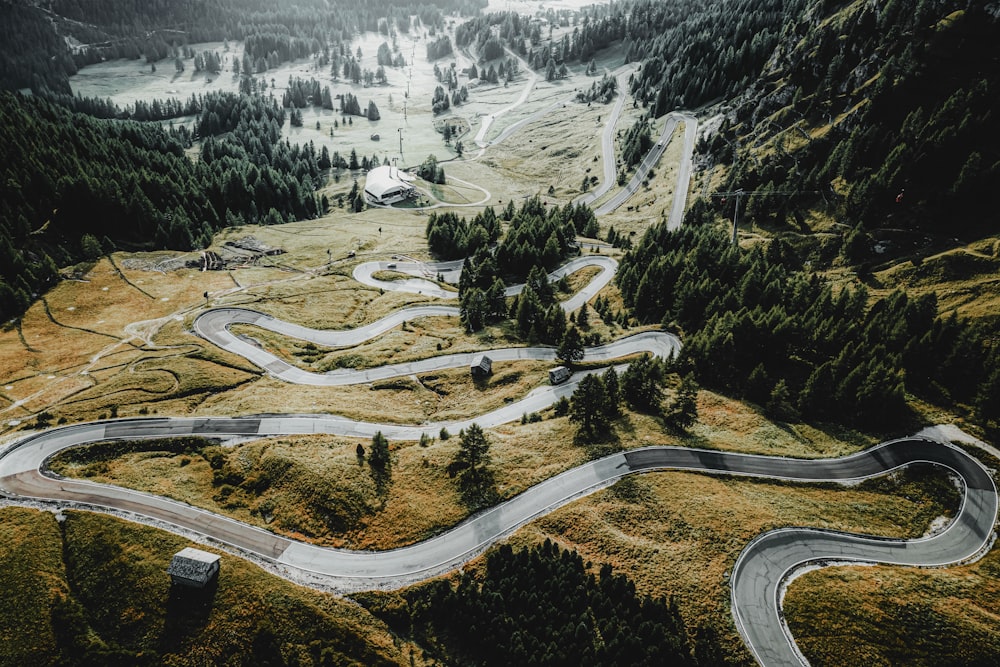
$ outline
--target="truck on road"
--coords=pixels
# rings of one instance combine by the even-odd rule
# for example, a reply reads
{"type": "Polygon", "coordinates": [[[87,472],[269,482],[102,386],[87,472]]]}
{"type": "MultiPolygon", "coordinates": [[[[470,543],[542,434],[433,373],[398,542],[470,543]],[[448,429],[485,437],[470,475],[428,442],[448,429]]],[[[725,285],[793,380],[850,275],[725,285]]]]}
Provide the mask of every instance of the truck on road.
{"type": "Polygon", "coordinates": [[[549,370],[549,380],[551,385],[557,385],[563,383],[570,377],[571,373],[570,369],[564,366],[560,366],[549,370]]]}

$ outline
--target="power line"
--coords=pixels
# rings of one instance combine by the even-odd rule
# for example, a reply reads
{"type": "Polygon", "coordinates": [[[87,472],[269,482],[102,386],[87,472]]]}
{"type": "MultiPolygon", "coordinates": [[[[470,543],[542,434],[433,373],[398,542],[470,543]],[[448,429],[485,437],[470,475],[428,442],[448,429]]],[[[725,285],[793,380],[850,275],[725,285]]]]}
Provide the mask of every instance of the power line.
{"type": "Polygon", "coordinates": [[[740,189],[733,191],[718,192],[710,195],[713,198],[721,198],[734,197],[736,199],[733,218],[733,226],[732,243],[736,246],[738,239],[738,216],[740,209],[740,202],[742,197],[754,195],[757,196],[776,195],[781,196],[792,196],[802,194],[822,194],[822,191],[810,190],[761,190],[747,191],[740,189]]]}

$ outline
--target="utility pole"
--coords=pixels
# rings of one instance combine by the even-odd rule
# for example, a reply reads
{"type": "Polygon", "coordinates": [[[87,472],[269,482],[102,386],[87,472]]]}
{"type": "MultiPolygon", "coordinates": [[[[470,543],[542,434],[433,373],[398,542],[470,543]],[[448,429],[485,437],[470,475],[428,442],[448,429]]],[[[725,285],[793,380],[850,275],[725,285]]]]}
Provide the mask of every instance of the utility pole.
{"type": "Polygon", "coordinates": [[[735,207],[733,217],[733,223],[732,242],[734,246],[738,244],[738,217],[742,198],[750,195],[765,196],[771,195],[786,196],[790,196],[802,194],[821,194],[821,191],[795,191],[773,190],[765,190],[745,191],[741,189],[733,191],[712,193],[711,198],[722,198],[724,204],[727,197],[735,197],[735,207]]]}
{"type": "Polygon", "coordinates": [[[397,128],[397,131],[399,135],[399,147],[400,157],[402,157],[402,146],[403,140],[401,132],[402,132],[402,128],[397,128]]]}
{"type": "Polygon", "coordinates": [[[740,208],[741,198],[747,194],[744,190],[740,189],[735,191],[716,193],[711,196],[716,197],[722,197],[725,204],[725,198],[730,197],[735,197],[735,205],[733,219],[732,244],[735,246],[738,242],[738,216],[740,208]]]}
{"type": "Polygon", "coordinates": [[[744,190],[740,190],[714,193],[710,197],[717,198],[721,198],[724,205],[727,197],[735,197],[736,200],[733,218],[732,245],[737,245],[738,239],[738,214],[739,214],[741,198],[747,194],[744,190]]]}

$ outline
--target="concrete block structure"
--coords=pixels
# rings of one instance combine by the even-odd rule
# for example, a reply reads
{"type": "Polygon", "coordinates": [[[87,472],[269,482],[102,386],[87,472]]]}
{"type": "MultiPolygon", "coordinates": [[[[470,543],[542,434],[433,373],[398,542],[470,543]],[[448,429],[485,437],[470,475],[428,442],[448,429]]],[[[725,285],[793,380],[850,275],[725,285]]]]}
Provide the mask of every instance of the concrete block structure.
{"type": "Polygon", "coordinates": [[[207,585],[218,575],[220,560],[218,555],[189,547],[177,553],[173,558],[167,572],[171,577],[173,584],[197,588],[203,588],[207,585]]]}

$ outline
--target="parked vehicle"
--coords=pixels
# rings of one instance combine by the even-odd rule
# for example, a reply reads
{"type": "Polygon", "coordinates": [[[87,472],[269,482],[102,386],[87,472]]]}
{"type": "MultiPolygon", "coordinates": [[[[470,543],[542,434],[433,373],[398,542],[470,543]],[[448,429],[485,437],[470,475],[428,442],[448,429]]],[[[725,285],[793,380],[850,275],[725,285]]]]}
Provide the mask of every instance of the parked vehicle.
{"type": "Polygon", "coordinates": [[[564,366],[560,366],[550,370],[549,375],[550,385],[557,385],[563,383],[570,377],[571,373],[570,369],[564,366]]]}

